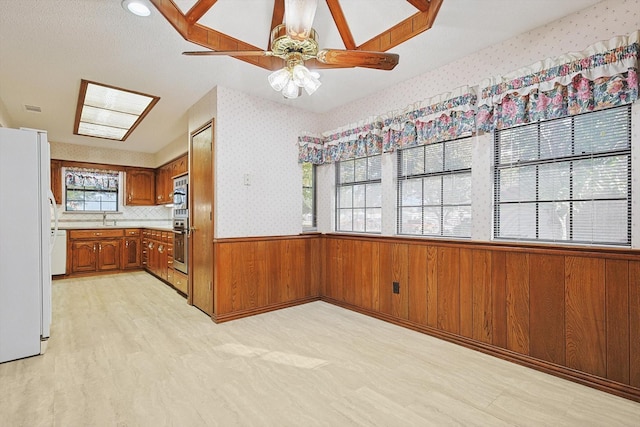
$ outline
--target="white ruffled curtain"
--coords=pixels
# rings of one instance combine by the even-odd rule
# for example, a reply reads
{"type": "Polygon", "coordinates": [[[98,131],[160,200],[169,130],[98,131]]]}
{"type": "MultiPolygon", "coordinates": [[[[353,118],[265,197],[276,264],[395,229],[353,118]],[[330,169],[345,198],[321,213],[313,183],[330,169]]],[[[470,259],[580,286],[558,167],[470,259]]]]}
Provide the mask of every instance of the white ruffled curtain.
{"type": "Polygon", "coordinates": [[[480,85],[477,118],[477,130],[486,132],[547,119],[563,117],[635,102],[638,98],[638,60],[640,31],[636,31],[628,35],[615,37],[607,42],[599,42],[581,52],[571,53],[555,58],[550,58],[520,69],[506,75],[485,80],[480,85]]]}

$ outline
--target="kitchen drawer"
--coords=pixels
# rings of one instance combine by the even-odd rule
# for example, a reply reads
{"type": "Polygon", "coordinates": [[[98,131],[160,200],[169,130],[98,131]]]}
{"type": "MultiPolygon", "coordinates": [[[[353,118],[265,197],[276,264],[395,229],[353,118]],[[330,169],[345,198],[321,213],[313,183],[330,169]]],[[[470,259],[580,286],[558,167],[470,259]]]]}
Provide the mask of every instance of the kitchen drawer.
{"type": "Polygon", "coordinates": [[[173,273],[173,286],[178,290],[184,294],[187,294],[188,288],[187,289],[188,280],[188,276],[180,272],[181,271],[174,270],[173,273]]]}
{"type": "Polygon", "coordinates": [[[140,236],[140,229],[125,229],[125,236],[130,237],[130,236],[134,236],[135,237],[140,236]]]}
{"type": "Polygon", "coordinates": [[[123,237],[124,235],[124,229],[91,229],[89,230],[69,230],[69,238],[72,240],[83,239],[87,239],[123,237]]]}

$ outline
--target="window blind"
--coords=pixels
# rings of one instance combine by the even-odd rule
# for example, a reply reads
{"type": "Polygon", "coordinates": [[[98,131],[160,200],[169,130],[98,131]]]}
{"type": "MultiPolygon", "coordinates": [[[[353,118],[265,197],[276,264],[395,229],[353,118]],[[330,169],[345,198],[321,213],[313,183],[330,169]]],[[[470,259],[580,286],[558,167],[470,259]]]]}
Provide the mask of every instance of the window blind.
{"type": "Polygon", "coordinates": [[[531,124],[495,132],[494,207],[494,237],[500,239],[597,244],[630,245],[631,241],[631,109],[630,105],[531,124]]]}

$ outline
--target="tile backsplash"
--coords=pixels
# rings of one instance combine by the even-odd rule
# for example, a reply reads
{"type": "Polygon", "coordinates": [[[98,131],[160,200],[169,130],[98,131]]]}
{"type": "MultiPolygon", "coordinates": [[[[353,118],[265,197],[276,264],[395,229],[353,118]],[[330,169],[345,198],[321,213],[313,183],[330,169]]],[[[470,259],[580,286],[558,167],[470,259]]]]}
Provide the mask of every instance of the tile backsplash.
{"type": "MultiPolygon", "coordinates": [[[[172,209],[167,206],[120,206],[120,212],[116,213],[107,213],[106,218],[106,225],[114,225],[124,227],[171,227],[172,213],[172,209]]],[[[103,214],[99,212],[87,213],[70,212],[65,212],[63,205],[58,205],[57,209],[59,220],[59,228],[99,227],[103,226],[103,214]]]]}

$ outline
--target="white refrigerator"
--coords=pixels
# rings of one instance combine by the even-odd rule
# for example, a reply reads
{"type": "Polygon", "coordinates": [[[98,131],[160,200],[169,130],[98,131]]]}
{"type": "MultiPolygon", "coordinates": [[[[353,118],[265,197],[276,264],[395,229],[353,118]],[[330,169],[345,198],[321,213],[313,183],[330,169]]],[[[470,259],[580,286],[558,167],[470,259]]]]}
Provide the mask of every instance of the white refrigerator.
{"type": "Polygon", "coordinates": [[[43,353],[50,332],[51,314],[51,274],[50,248],[52,244],[50,201],[52,197],[50,189],[50,152],[46,132],[26,129],[14,129],[0,128],[0,363],[43,353]]]}

